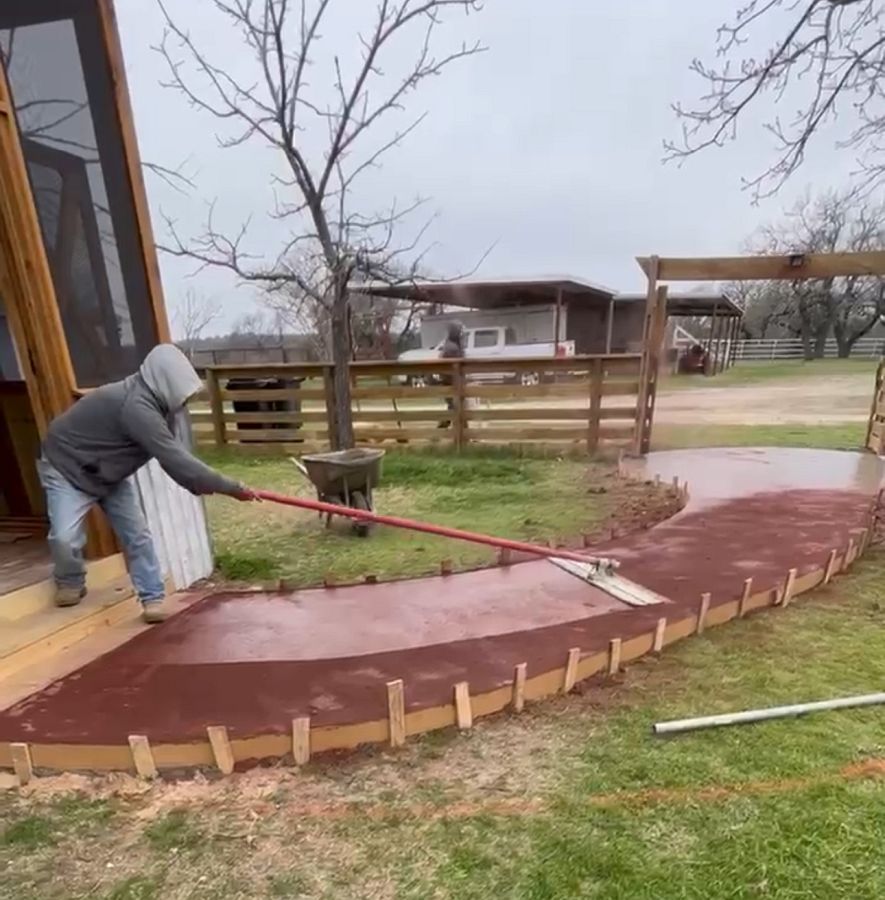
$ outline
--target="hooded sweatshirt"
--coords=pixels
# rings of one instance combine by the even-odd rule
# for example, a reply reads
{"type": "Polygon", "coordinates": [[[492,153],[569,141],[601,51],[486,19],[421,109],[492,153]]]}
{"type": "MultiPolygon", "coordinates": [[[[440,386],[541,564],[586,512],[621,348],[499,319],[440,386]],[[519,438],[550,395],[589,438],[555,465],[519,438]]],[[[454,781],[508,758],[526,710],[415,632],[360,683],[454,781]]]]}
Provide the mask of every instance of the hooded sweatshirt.
{"type": "Polygon", "coordinates": [[[182,352],[175,345],[163,344],[150,351],[137,373],[121,381],[109,384],[90,392],[51,423],[43,445],[43,456],[76,488],[99,499],[108,495],[119,483],[133,474],[152,458],[182,487],[196,495],[219,493],[236,495],[243,487],[198,460],[176,436],[176,419],[185,419],[184,404],[203,388],[200,378],[182,352]]]}

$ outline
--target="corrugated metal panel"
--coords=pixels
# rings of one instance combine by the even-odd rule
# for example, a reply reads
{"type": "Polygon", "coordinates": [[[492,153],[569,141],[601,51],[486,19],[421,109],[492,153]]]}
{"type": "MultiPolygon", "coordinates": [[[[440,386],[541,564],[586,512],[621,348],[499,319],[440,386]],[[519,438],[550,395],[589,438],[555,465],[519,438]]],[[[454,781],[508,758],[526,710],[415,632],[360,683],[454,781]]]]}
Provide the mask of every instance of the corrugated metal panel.
{"type": "Polygon", "coordinates": [[[176,588],[183,589],[210,575],[215,567],[203,500],[184,490],[165,474],[157,462],[152,460],[136,473],[136,481],[161,564],[166,575],[171,577],[176,588]]]}

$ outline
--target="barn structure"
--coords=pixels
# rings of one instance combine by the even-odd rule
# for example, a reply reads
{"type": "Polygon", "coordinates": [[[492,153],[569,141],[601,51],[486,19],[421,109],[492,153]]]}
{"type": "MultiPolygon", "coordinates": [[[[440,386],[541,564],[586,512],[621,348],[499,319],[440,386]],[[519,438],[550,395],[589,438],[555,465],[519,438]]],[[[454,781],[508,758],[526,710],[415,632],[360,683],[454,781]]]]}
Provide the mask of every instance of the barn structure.
{"type": "MultiPolygon", "coordinates": [[[[170,338],[116,23],[111,0],[6,0],[0,6],[0,455],[0,668],[26,644],[69,639],[96,624],[133,613],[124,563],[106,522],[97,514],[89,521],[89,599],[73,610],[49,610],[52,595],[44,503],[36,471],[40,442],[49,422],[91,388],[132,374],[151,347],[170,338]]],[[[136,475],[140,494],[170,583],[180,589],[211,573],[213,561],[202,503],[177,487],[153,462],[136,475]]]]}
{"type": "MultiPolygon", "coordinates": [[[[443,340],[449,322],[458,319],[469,328],[511,327],[517,343],[574,341],[576,355],[623,353],[641,353],[643,349],[647,297],[645,293],[623,293],[576,276],[555,275],[518,278],[473,278],[442,281],[419,281],[400,284],[374,283],[355,285],[354,290],[371,296],[392,298],[425,304],[446,311],[424,317],[421,328],[422,346],[433,347],[443,340]]],[[[725,293],[707,290],[703,292],[672,292],[667,297],[667,317],[675,322],[681,319],[705,320],[704,336],[701,341],[710,351],[709,375],[730,366],[734,359],[726,349],[734,346],[743,312],[725,293]]],[[[675,328],[667,331],[668,347],[675,347],[675,328]]]]}

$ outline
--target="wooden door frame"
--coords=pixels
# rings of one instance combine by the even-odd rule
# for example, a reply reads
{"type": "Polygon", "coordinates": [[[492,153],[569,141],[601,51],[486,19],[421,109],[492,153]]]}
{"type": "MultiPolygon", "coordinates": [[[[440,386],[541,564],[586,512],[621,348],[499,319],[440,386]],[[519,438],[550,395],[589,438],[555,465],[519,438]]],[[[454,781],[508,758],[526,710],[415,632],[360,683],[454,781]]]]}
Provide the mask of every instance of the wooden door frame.
{"type": "MultiPolygon", "coordinates": [[[[4,67],[0,62],[0,291],[40,436],[44,437],[51,420],[66,410],[75,401],[75,378],[61,319],[53,281],[22,147],[11,94],[4,67]]],[[[103,518],[94,513],[89,518],[87,553],[93,557],[108,557],[117,550],[112,532],[103,518]]]]}

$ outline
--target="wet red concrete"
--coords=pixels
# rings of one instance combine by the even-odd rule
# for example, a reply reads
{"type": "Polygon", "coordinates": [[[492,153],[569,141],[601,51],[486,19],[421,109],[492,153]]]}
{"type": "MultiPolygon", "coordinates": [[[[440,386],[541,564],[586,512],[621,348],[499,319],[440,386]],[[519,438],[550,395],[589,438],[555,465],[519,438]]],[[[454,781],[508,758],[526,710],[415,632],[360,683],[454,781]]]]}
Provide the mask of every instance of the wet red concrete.
{"type": "Polygon", "coordinates": [[[659,454],[648,458],[649,471],[689,478],[693,497],[688,509],[664,524],[595,550],[620,557],[625,574],[671,599],[665,607],[627,608],[543,561],[440,578],[280,595],[225,595],[210,597],[160,627],[143,634],[0,715],[0,740],[87,743],[124,743],[128,734],[144,733],[154,742],[203,739],[207,724],[226,724],[234,737],[288,731],[293,717],[309,714],[317,727],[386,717],[386,681],[402,677],[409,711],[450,702],[453,683],[466,679],[476,694],[510,682],[515,664],[527,662],[530,675],[560,667],[570,646],[587,652],[604,649],[611,637],[648,633],[662,614],[673,620],[696,609],[701,592],[711,591],[714,605],[738,598],[744,578],[752,575],[757,590],[777,585],[791,566],[805,572],[823,565],[832,546],[845,547],[852,531],[865,526],[871,500],[879,486],[880,466],[875,457],[812,451],[713,451],[705,454],[659,454]]]}

